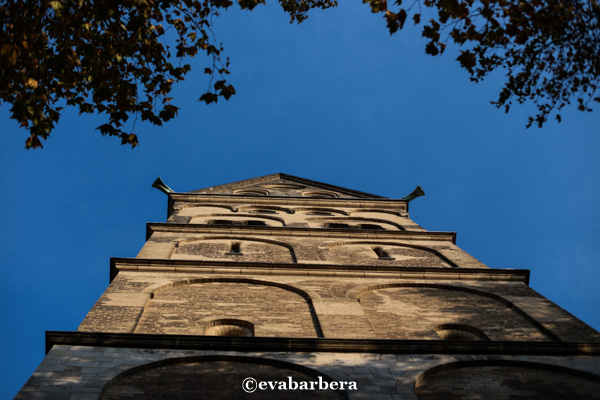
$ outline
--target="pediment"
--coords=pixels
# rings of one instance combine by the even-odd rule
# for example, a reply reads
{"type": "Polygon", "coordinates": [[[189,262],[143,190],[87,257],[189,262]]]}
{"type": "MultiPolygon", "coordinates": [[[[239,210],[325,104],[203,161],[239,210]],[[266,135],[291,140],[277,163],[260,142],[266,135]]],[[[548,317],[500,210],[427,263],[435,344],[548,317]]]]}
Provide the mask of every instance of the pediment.
{"type": "Polygon", "coordinates": [[[329,198],[384,198],[384,197],[341,187],[307,179],[281,173],[273,174],[249,179],[187,192],[193,194],[219,194],[257,196],[298,197],[329,198]]]}

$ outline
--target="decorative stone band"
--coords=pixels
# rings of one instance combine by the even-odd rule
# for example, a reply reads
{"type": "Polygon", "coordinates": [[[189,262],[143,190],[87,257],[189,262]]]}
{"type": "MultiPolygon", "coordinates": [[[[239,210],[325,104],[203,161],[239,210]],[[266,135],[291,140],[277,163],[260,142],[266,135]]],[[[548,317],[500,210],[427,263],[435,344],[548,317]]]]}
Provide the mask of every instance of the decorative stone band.
{"type": "Polygon", "coordinates": [[[276,196],[241,196],[233,194],[201,194],[179,193],[173,193],[169,195],[170,202],[187,203],[193,204],[198,203],[239,204],[259,204],[282,205],[299,207],[320,205],[326,207],[367,208],[388,209],[402,211],[408,211],[408,201],[399,199],[373,198],[368,199],[362,198],[351,199],[349,198],[326,198],[304,197],[276,196]]]}
{"type": "Polygon", "coordinates": [[[258,233],[281,234],[293,237],[323,237],[353,239],[382,239],[447,241],[456,244],[456,232],[426,231],[384,230],[368,230],[352,229],[314,228],[283,226],[258,226],[228,225],[222,226],[198,224],[166,223],[146,223],[146,239],[147,241],[154,232],[173,233],[192,233],[213,234],[234,233],[239,232],[260,234],[258,233]]]}
{"type": "Polygon", "coordinates": [[[469,341],[403,340],[350,339],[255,337],[170,335],[130,334],[79,332],[46,331],[46,354],[55,345],[72,345],[131,348],[203,350],[247,352],[267,351],[368,353],[389,354],[463,354],[528,355],[567,355],[596,356],[600,355],[600,342],[543,342],[509,341],[469,341]]]}
{"type": "Polygon", "coordinates": [[[128,258],[111,258],[111,265],[110,280],[112,281],[119,271],[157,272],[212,273],[238,275],[275,275],[279,274],[290,275],[313,276],[360,277],[403,279],[448,280],[463,281],[508,281],[529,283],[530,270],[521,269],[456,268],[385,266],[345,265],[323,264],[247,262],[183,260],[128,258]]]}

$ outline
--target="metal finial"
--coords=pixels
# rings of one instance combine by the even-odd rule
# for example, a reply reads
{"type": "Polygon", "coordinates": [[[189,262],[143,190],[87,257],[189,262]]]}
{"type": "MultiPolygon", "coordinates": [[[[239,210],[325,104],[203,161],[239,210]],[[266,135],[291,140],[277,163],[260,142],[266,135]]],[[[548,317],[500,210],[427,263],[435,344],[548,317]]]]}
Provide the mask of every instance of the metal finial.
{"type": "Polygon", "coordinates": [[[426,195],[425,194],[425,193],[420,186],[417,186],[411,193],[400,199],[409,202],[413,200],[418,197],[426,195]]]}
{"type": "Polygon", "coordinates": [[[152,185],[152,187],[156,188],[167,195],[174,192],[173,190],[164,183],[160,177],[158,177],[154,182],[152,185]]]}

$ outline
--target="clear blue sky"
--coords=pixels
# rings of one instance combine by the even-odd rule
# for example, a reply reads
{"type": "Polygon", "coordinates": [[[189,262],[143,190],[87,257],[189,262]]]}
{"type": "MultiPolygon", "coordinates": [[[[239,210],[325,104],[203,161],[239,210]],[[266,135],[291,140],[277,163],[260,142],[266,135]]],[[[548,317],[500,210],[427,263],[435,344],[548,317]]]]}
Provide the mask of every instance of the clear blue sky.
{"type": "Polygon", "coordinates": [[[344,1],[337,9],[315,12],[301,26],[293,26],[274,3],[249,13],[233,9],[218,20],[216,31],[233,63],[231,81],[239,93],[228,102],[207,106],[195,101],[206,87],[200,59],[195,74],[176,90],[174,104],[181,108],[179,118],[160,128],[144,125],[136,127],[142,144],[134,150],[119,145],[118,139],[101,137],[94,129],[102,120],[67,112],[43,150],[24,151],[25,132],[9,119],[8,106],[0,107],[1,207],[5,216],[1,231],[3,278],[0,282],[2,398],[11,398],[44,358],[44,330],[74,330],[109,283],[109,257],[134,257],[145,241],[145,223],[165,221],[167,197],[149,186],[159,174],[176,191],[186,191],[277,172],[285,173],[398,199],[420,184],[428,195],[411,203],[411,217],[428,230],[458,231],[457,244],[492,268],[530,268],[532,287],[595,328],[600,329],[600,184],[600,111],[586,114],[571,110],[563,114],[563,124],[549,123],[544,129],[525,129],[526,117],[535,110],[530,106],[517,107],[507,115],[488,104],[497,95],[501,82],[494,77],[484,84],[472,84],[455,61],[456,49],[437,59],[424,55],[424,41],[415,28],[390,37],[380,16],[371,14],[368,7],[357,1],[344,1]]]}

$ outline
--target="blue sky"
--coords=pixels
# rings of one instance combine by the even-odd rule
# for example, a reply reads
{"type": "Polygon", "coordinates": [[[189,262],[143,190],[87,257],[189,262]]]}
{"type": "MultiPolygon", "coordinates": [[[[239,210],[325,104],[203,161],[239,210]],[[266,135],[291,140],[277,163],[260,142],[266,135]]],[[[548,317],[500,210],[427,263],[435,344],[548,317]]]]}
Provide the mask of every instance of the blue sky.
{"type": "Polygon", "coordinates": [[[98,117],[79,117],[75,111],[67,111],[43,150],[24,151],[26,132],[10,119],[7,105],[0,107],[1,205],[5,216],[1,235],[3,278],[0,283],[2,377],[1,399],[13,396],[44,357],[44,330],[74,330],[109,283],[109,257],[134,257],[145,241],[145,223],[165,221],[167,197],[149,186],[159,174],[174,190],[185,191],[280,172],[398,199],[420,184],[428,195],[411,202],[411,217],[426,229],[458,232],[457,244],[492,268],[530,268],[532,287],[595,328],[600,330],[600,229],[599,224],[600,112],[582,113],[571,109],[563,114],[563,123],[550,122],[542,129],[525,129],[526,117],[535,110],[531,105],[517,106],[508,115],[490,106],[501,86],[500,74],[481,84],[473,84],[454,60],[458,51],[449,48],[444,56],[435,58],[424,55],[424,42],[415,28],[390,37],[382,18],[357,0],[331,10],[318,11],[299,26],[292,25],[274,3],[247,13],[232,9],[217,21],[216,31],[231,59],[231,81],[239,92],[230,101],[208,106],[196,101],[207,85],[201,58],[195,62],[197,72],[176,89],[174,104],[180,107],[179,118],[160,128],[138,124],[139,148],[120,147],[118,139],[101,137],[94,129],[103,120],[98,117]]]}

